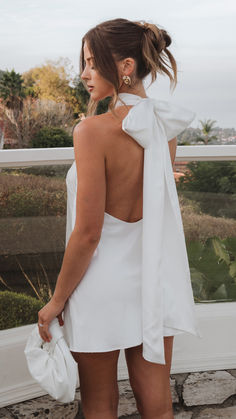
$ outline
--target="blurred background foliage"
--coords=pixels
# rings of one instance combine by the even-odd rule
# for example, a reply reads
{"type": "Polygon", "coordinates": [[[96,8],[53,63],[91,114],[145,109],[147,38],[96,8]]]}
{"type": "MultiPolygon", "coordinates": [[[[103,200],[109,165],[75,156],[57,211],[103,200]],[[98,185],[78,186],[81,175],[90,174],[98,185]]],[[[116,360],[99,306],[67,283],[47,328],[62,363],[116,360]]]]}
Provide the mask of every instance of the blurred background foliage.
{"type": "MultiPolygon", "coordinates": [[[[0,149],[5,148],[27,148],[32,147],[32,138],[34,138],[34,147],[37,147],[36,143],[39,138],[38,134],[43,128],[52,129],[56,128],[61,129],[61,136],[65,137],[64,130],[68,135],[72,136],[74,126],[85,116],[90,95],[84,86],[79,76],[72,76],[69,59],[61,59],[55,62],[47,60],[44,65],[30,69],[22,74],[16,73],[14,69],[5,71],[0,70],[0,120],[1,136],[0,149]]],[[[110,98],[108,97],[98,103],[97,114],[103,113],[107,111],[110,98]]],[[[51,141],[47,141],[45,147],[53,147],[51,141]]],[[[59,136],[57,136],[57,144],[63,143],[63,139],[59,140],[59,136]]],[[[63,146],[74,146],[70,141],[69,144],[63,146]]],[[[64,145],[57,145],[58,148],[64,145]]]]}

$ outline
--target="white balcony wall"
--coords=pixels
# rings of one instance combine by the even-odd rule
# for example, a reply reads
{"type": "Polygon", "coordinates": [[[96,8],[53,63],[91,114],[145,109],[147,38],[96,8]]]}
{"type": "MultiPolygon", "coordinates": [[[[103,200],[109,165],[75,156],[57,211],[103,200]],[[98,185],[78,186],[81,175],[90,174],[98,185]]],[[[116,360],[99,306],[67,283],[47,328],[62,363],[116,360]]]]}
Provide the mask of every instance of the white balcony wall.
{"type": "MultiPolygon", "coordinates": [[[[175,336],[174,342],[171,374],[183,372],[190,372],[236,368],[236,336],[235,332],[236,314],[236,302],[226,302],[224,303],[197,303],[195,307],[201,333],[203,337],[201,339],[186,333],[175,336]]],[[[40,387],[33,380],[28,372],[23,350],[25,346],[26,340],[34,325],[30,325],[21,327],[0,331],[0,407],[36,397],[44,394],[40,387]]],[[[0,150],[0,167],[23,167],[35,165],[66,164],[72,163],[74,158],[73,148],[56,148],[52,149],[32,149],[0,150]]],[[[236,160],[236,145],[219,146],[215,145],[203,146],[177,146],[176,161],[193,161],[236,160]]],[[[121,350],[118,366],[118,380],[129,378],[123,350],[121,350]]]]}

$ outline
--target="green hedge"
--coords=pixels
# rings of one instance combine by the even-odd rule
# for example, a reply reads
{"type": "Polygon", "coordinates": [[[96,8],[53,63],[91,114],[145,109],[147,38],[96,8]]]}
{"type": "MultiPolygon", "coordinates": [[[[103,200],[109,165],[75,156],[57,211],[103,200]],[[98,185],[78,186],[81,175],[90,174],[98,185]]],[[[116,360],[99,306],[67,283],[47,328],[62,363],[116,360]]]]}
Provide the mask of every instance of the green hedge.
{"type": "Polygon", "coordinates": [[[42,308],[44,304],[35,298],[28,296],[24,294],[7,291],[0,291],[0,330],[36,323],[38,319],[38,311],[42,308]]]}
{"type": "Polygon", "coordinates": [[[220,193],[225,194],[236,194],[236,161],[194,161],[187,163],[186,167],[188,170],[179,178],[178,185],[178,190],[186,190],[200,192],[220,193]]]}
{"type": "Polygon", "coordinates": [[[64,130],[60,128],[54,127],[43,127],[38,131],[32,139],[31,143],[31,147],[36,148],[41,148],[62,147],[73,147],[73,137],[70,135],[64,130]]]}

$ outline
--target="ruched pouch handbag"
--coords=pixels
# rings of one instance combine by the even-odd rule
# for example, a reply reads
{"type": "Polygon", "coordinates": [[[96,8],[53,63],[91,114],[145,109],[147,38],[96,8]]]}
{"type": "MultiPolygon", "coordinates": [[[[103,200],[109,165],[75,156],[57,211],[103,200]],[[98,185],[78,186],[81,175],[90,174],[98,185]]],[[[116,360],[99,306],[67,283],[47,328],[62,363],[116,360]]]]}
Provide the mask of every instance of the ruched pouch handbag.
{"type": "Polygon", "coordinates": [[[63,329],[56,318],[50,324],[49,328],[52,338],[50,342],[43,341],[39,333],[37,324],[28,337],[24,352],[26,357],[28,368],[31,375],[48,394],[55,399],[63,403],[68,403],[74,400],[76,388],[79,385],[77,364],[71,354],[63,335],[63,329]]]}

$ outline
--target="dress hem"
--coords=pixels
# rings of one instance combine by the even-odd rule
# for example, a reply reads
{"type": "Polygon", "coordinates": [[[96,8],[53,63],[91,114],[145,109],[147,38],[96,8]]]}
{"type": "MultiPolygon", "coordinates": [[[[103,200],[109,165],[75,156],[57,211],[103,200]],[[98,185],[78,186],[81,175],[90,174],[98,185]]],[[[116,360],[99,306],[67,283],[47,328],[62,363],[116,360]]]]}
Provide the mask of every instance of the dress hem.
{"type": "Polygon", "coordinates": [[[143,340],[141,340],[141,342],[135,344],[121,345],[116,346],[112,348],[106,349],[102,348],[104,349],[88,350],[72,349],[72,348],[73,347],[69,346],[69,350],[72,352],[80,352],[87,353],[104,352],[108,352],[113,350],[124,349],[132,347],[137,346],[143,343],[143,340]]]}
{"type": "MultiPolygon", "coordinates": [[[[68,345],[71,352],[77,352],[90,353],[103,352],[107,352],[120,349],[120,350],[132,347],[137,346],[143,343],[143,339],[137,343],[133,344],[116,345],[116,346],[104,349],[105,348],[93,350],[76,349],[72,349],[72,345],[68,345]]],[[[193,333],[186,330],[180,329],[176,329],[176,330],[167,334],[164,334],[163,337],[167,337],[174,336],[185,333],[188,333],[193,334],[193,333]]]]}

